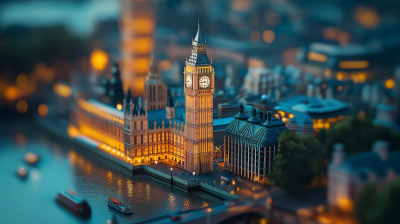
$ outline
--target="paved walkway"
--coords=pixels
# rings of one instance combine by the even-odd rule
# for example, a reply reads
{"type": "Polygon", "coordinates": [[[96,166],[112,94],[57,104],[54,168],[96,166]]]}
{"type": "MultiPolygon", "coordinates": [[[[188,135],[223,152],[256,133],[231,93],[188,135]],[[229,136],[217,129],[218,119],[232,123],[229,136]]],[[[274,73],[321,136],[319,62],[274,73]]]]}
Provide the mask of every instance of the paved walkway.
{"type": "MultiPolygon", "coordinates": [[[[174,175],[181,178],[185,180],[189,180],[198,179],[202,181],[208,180],[208,183],[211,184],[215,180],[215,186],[222,189],[235,194],[246,197],[244,198],[252,197],[257,200],[259,198],[265,198],[268,194],[271,188],[271,187],[252,182],[250,180],[241,177],[245,181],[242,183],[232,182],[232,184],[227,184],[218,177],[218,167],[214,165],[214,172],[205,174],[195,174],[193,177],[193,174],[180,168],[181,167],[171,165],[171,164],[161,162],[156,165],[155,163],[151,163],[149,166],[157,169],[169,174],[171,173],[171,168],[174,175]]],[[[232,172],[224,171],[220,171],[221,175],[231,178],[235,176],[232,172]]]]}

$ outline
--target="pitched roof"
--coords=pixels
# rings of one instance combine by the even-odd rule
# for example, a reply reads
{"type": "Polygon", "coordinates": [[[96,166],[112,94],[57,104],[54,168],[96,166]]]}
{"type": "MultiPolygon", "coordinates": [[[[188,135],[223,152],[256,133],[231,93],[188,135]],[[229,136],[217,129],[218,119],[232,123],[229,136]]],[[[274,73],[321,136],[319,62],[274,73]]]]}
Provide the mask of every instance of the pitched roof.
{"type": "Polygon", "coordinates": [[[204,45],[206,44],[201,32],[200,26],[198,23],[198,29],[195,37],[193,41],[193,45],[204,45]]]}

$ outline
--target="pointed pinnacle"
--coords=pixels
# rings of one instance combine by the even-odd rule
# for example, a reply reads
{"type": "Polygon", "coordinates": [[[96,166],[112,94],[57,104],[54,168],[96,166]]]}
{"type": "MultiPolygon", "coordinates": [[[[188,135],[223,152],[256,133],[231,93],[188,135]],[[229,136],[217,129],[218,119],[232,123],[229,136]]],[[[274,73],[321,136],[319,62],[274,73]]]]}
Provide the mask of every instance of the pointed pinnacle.
{"type": "Polygon", "coordinates": [[[200,29],[200,25],[199,20],[198,18],[198,29],[200,29]]]}

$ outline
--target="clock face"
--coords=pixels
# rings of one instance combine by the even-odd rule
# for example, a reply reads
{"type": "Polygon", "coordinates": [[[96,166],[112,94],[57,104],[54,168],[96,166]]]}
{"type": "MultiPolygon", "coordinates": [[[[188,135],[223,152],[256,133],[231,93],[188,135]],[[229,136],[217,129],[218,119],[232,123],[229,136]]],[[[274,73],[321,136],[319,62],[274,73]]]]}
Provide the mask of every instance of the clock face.
{"type": "Polygon", "coordinates": [[[192,86],[192,77],[189,75],[187,75],[186,78],[186,86],[187,88],[191,88],[192,86]]]}
{"type": "Polygon", "coordinates": [[[209,76],[202,76],[201,78],[200,76],[199,84],[201,88],[209,88],[210,86],[210,80],[209,76]]]}

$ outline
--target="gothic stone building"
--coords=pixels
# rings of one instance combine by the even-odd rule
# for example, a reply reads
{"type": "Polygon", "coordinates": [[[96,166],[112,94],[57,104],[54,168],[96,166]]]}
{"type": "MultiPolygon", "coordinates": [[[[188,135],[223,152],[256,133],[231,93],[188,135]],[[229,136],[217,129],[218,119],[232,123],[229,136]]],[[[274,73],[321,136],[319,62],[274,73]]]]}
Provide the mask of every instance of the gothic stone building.
{"type": "Polygon", "coordinates": [[[266,175],[271,171],[271,164],[275,155],[277,154],[278,146],[278,139],[280,135],[286,128],[285,123],[273,117],[269,110],[265,115],[261,111],[258,116],[254,107],[250,118],[243,111],[243,105],[240,105],[240,112],[226,129],[224,133],[225,156],[225,161],[228,167],[228,170],[234,173],[260,183],[266,183],[266,175]]]}
{"type": "Polygon", "coordinates": [[[171,96],[165,97],[166,89],[158,75],[158,71],[154,60],[151,61],[149,76],[146,83],[145,100],[129,98],[124,100],[122,112],[94,100],[79,100],[76,118],[80,133],[86,137],[100,142],[99,148],[124,161],[133,165],[146,164],[153,161],[166,160],[175,162],[187,171],[198,173],[213,172],[213,105],[214,83],[214,69],[206,53],[206,41],[203,37],[199,26],[192,44],[191,54],[184,69],[184,79],[185,107],[175,107],[171,96]]]}

